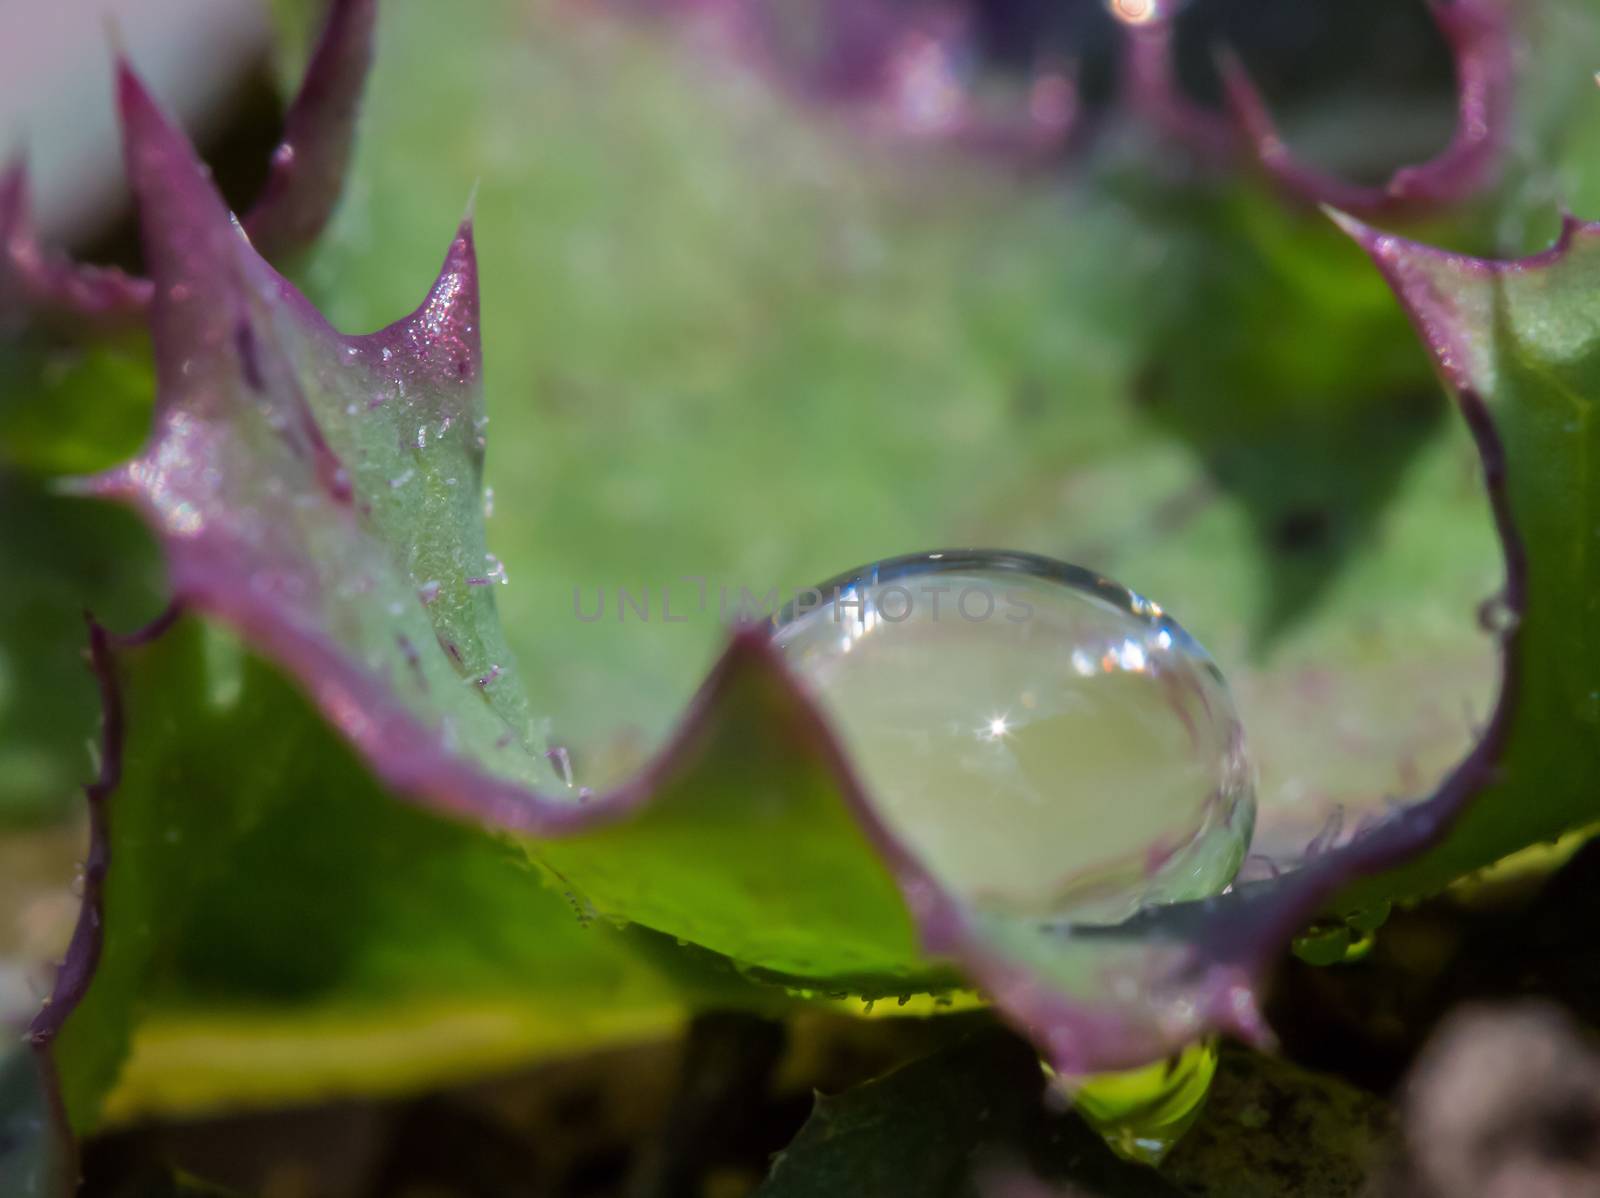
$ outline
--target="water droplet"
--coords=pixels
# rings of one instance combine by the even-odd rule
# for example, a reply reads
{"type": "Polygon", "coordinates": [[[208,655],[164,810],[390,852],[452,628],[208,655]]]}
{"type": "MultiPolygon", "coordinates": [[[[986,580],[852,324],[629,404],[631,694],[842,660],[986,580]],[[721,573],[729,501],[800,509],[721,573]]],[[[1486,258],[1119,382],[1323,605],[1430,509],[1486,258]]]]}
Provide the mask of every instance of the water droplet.
{"type": "Polygon", "coordinates": [[[1478,618],[1480,625],[1485,631],[1498,635],[1507,635],[1515,631],[1521,619],[1504,593],[1499,593],[1483,601],[1478,607],[1478,618]]]}
{"type": "Polygon", "coordinates": [[[1073,1106],[1120,1157],[1153,1166],[1158,1165],[1198,1117],[1216,1071],[1219,1053],[1214,1039],[1191,1045],[1174,1057],[1137,1069],[1080,1079],[1060,1078],[1057,1082],[1071,1092],[1073,1106]]]}
{"type": "Polygon", "coordinates": [[[774,642],[824,708],[890,829],[948,886],[970,903],[1036,918],[1092,923],[1119,922],[1146,905],[1210,896],[1229,884],[1247,852],[1254,816],[1252,776],[1235,707],[1220,672],[1202,648],[1154,604],[1087,570],[1032,555],[983,551],[950,551],[888,560],[823,584],[774,618],[774,642]]]}
{"type": "Polygon", "coordinates": [[[546,757],[555,764],[565,785],[570,789],[574,784],[574,780],[569,751],[563,746],[557,746],[546,750],[546,757]]]}

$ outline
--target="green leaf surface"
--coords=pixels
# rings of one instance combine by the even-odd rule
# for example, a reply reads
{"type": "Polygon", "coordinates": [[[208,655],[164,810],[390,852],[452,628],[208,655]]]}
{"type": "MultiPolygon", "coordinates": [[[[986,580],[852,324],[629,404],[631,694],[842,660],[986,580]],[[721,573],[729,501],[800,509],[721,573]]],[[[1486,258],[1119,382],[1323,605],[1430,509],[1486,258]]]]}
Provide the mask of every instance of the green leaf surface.
{"type": "MultiPolygon", "coordinates": [[[[122,1074],[105,1114],[120,1120],[151,1109],[174,1111],[403,1088],[425,1079],[466,1075],[597,1042],[657,1035],[675,1028],[688,994],[738,1003],[749,989],[730,973],[698,971],[678,952],[664,974],[648,936],[575,919],[571,899],[502,838],[394,802],[281,677],[226,634],[186,618],[151,644],[101,647],[116,678],[127,726],[106,845],[115,868],[104,874],[105,936],[93,985],[53,1048],[75,1127],[94,1124],[100,1095],[122,1074]]],[[[81,939],[73,944],[68,964],[92,949],[81,939]]]]}
{"type": "Polygon", "coordinates": [[[386,8],[377,70],[348,198],[304,280],[339,327],[372,327],[410,300],[435,251],[426,248],[476,183],[494,505],[488,539],[511,573],[497,600],[533,700],[588,781],[621,778],[665,737],[721,647],[718,590],[790,593],[862,561],[947,544],[1008,546],[1084,563],[1160,600],[1214,653],[1233,684],[1261,771],[1262,847],[1292,857],[1342,808],[1346,832],[1385,797],[1422,795],[1464,751],[1492,696],[1493,645],[1473,627],[1472,608],[1494,588],[1499,560],[1466,439],[1434,398],[1425,362],[1378,282],[1332,231],[1249,188],[1171,190],[1154,183],[1144,156],[1091,168],[1069,186],[1022,187],[982,165],[893,150],[785,107],[727,62],[601,18],[570,19],[542,6],[481,6],[464,22],[420,4],[386,8]],[[652,621],[618,617],[618,587],[657,596],[652,621]],[[603,590],[606,619],[577,621],[575,591],[588,612],[603,590]],[[687,623],[661,620],[662,590],[687,623]],[[585,87],[596,77],[629,80],[623,89],[585,87]]]}
{"type": "Polygon", "coordinates": [[[0,469],[0,576],[7,581],[0,589],[0,824],[50,821],[81,805],[79,788],[91,775],[90,743],[99,717],[99,696],[82,659],[86,607],[123,626],[134,626],[159,610],[162,579],[155,547],[143,525],[128,515],[81,499],[49,494],[48,484],[0,469]]]}
{"type": "Polygon", "coordinates": [[[1598,594],[1594,548],[1600,514],[1591,464],[1597,445],[1592,411],[1600,380],[1600,226],[1568,220],[1558,246],[1534,258],[1499,263],[1447,253],[1351,223],[1349,227],[1394,287],[1469,418],[1488,423],[1503,452],[1503,487],[1517,539],[1500,620],[1507,628],[1512,675],[1506,703],[1509,726],[1486,786],[1448,842],[1406,866],[1401,885],[1425,885],[1481,865],[1480,845],[1549,839],[1595,818],[1600,771],[1594,736],[1600,721],[1600,644],[1590,630],[1598,594]]]}
{"type": "Polygon", "coordinates": [[[62,341],[39,331],[0,339],[0,550],[0,692],[0,825],[59,819],[80,809],[79,787],[91,773],[84,745],[94,736],[99,715],[97,694],[82,664],[84,610],[93,610],[114,627],[133,627],[151,618],[162,606],[163,579],[156,548],[145,528],[125,513],[56,493],[59,477],[104,469],[132,454],[146,433],[154,388],[146,335],[124,336],[101,342],[62,341]]]}

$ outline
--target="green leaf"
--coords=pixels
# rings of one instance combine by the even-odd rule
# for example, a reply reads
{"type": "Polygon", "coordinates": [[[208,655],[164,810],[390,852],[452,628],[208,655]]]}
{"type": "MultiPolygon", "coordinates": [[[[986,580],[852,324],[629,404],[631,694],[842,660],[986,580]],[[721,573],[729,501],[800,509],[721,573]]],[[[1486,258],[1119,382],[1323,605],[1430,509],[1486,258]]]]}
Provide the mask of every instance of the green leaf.
{"type": "MultiPolygon", "coordinates": [[[[1367,250],[1405,305],[1465,414],[1486,444],[1490,482],[1511,535],[1506,592],[1490,616],[1503,630],[1509,674],[1491,752],[1483,756],[1480,794],[1441,845],[1407,865],[1394,887],[1432,887],[1530,842],[1554,838],[1595,818],[1600,761],[1593,748],[1600,719],[1600,642],[1589,632],[1597,582],[1592,548],[1596,534],[1596,491],[1589,464],[1596,447],[1590,411],[1600,385],[1600,227],[1568,219],[1558,245],[1533,259],[1499,262],[1450,254],[1344,220],[1347,230],[1367,250]]],[[[1370,895],[1371,886],[1354,891],[1357,899],[1370,895]]]]}
{"type": "Polygon", "coordinates": [[[121,726],[126,742],[110,749],[89,865],[86,909],[58,989],[34,1030],[47,1038],[93,966],[93,986],[53,1044],[73,1126],[93,1126],[99,1100],[121,1074],[105,1117],[273,1103],[319,1094],[384,1092],[612,1040],[658,1035],[676,1028],[687,996],[741,1003],[748,988],[731,974],[705,973],[676,952],[664,974],[646,935],[574,919],[572,899],[498,836],[395,803],[280,676],[228,636],[189,618],[154,640],[119,642],[97,633],[98,665],[114,679],[113,733],[121,726]]]}
{"type": "Polygon", "coordinates": [[[0,470],[0,523],[7,531],[0,539],[0,642],[0,825],[57,819],[80,804],[79,789],[92,773],[88,747],[99,715],[99,695],[81,657],[85,630],[83,612],[88,606],[120,626],[134,626],[160,608],[161,577],[153,541],[135,518],[80,499],[51,495],[40,482],[0,470]]]}
{"type": "Polygon", "coordinates": [[[1171,190],[1152,183],[1147,158],[1091,169],[1067,190],[1022,187],[981,165],[940,159],[938,195],[920,183],[935,167],[906,149],[891,155],[785,107],[734,69],[604,20],[571,27],[543,9],[481,7],[463,22],[421,4],[389,7],[348,200],[304,276],[310,293],[340,327],[373,327],[411,300],[437,238],[476,181],[488,382],[490,546],[511,569],[497,604],[538,710],[591,777],[624,777],[672,728],[722,643],[716,589],[793,592],[865,560],[949,544],[1008,546],[1086,563],[1159,600],[1210,648],[1233,684],[1261,771],[1263,850],[1292,858],[1342,809],[1346,833],[1388,796],[1423,794],[1464,752],[1492,697],[1494,646],[1473,625],[1472,608],[1495,587],[1499,558],[1466,438],[1434,399],[1426,362],[1380,284],[1333,232],[1249,188],[1171,190]],[[616,588],[668,588],[685,624],[617,619],[616,588]],[[574,591],[588,610],[605,589],[607,619],[577,622],[574,591]],[[709,580],[705,612],[686,574],[709,580]],[[591,89],[593,77],[628,79],[626,88],[591,89]]]}

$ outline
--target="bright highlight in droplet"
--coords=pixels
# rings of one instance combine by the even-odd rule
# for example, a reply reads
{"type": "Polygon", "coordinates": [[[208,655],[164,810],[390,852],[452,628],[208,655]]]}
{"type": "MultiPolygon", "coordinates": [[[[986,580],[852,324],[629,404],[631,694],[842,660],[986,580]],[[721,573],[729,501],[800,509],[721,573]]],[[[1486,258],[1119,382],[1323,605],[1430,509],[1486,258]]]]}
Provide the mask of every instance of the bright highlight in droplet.
{"type": "Polygon", "coordinates": [[[1116,923],[1144,906],[1212,895],[1230,883],[1247,851],[1254,815],[1252,773],[1235,707],[1219,670],[1201,647],[1158,606],[1091,572],[1038,556],[989,551],[949,551],[887,560],[820,585],[812,603],[793,606],[776,619],[773,636],[798,678],[823,707],[891,831],[958,895],[979,906],[1055,921],[1116,923]]]}

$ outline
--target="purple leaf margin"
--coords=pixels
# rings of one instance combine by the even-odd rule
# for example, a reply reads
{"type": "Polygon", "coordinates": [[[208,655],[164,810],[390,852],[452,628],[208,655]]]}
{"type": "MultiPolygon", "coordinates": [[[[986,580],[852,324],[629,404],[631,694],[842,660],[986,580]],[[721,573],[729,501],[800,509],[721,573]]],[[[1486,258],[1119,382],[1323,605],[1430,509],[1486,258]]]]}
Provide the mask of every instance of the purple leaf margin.
{"type": "Polygon", "coordinates": [[[31,221],[26,166],[17,159],[0,172],[0,335],[33,319],[49,327],[93,332],[136,324],[149,302],[152,288],[150,281],[132,276],[118,269],[75,263],[66,255],[40,244],[31,221]]]}

